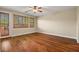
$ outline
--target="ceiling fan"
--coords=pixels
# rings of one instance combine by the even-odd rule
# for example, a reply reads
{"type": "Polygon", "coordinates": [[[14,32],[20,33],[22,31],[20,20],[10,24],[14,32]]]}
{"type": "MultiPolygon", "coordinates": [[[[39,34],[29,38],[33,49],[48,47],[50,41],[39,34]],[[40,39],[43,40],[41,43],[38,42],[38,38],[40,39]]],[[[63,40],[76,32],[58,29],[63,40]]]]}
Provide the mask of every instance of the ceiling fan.
{"type": "Polygon", "coordinates": [[[39,13],[37,12],[42,13],[43,12],[43,8],[42,7],[34,6],[32,7],[28,7],[31,9],[24,12],[26,12],[26,13],[31,11],[35,13],[39,13]]]}

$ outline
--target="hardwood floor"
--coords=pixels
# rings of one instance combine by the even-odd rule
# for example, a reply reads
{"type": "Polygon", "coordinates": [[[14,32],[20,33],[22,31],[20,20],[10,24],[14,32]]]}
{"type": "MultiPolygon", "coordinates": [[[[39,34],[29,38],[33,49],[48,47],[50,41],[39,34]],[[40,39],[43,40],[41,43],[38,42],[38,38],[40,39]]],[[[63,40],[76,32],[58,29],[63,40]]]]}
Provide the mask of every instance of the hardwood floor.
{"type": "Polygon", "coordinates": [[[7,52],[26,52],[24,51],[29,52],[75,52],[79,51],[79,45],[76,41],[75,39],[63,38],[64,37],[53,36],[55,35],[51,36],[53,35],[48,35],[40,33],[35,33],[31,34],[25,35],[14,37],[4,39],[0,39],[0,50],[3,52],[7,51],[5,52],[9,51],[7,52]]]}

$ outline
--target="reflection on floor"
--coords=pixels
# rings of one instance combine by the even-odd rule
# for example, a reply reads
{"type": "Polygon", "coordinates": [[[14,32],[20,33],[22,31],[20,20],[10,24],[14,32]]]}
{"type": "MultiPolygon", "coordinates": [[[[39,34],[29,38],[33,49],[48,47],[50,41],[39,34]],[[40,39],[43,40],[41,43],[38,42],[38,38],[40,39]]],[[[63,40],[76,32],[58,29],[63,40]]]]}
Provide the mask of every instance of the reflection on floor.
{"type": "Polygon", "coordinates": [[[74,51],[72,52],[77,51],[79,51],[79,45],[76,41],[75,39],[64,38],[62,37],[48,35],[40,33],[32,33],[34,34],[30,34],[21,36],[14,37],[3,39],[0,40],[0,50],[3,51],[7,51],[11,52],[9,51],[16,52],[25,52],[23,51],[30,52],[58,52],[69,51],[67,52],[74,51]]]}

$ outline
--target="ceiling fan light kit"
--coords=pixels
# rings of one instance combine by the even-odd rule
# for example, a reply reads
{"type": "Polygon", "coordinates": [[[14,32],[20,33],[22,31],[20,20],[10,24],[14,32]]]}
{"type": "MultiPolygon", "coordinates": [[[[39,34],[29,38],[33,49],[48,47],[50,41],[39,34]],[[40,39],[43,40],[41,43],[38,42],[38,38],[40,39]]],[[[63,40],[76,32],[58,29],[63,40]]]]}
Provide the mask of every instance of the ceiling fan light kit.
{"type": "Polygon", "coordinates": [[[39,12],[35,9],[33,9],[33,11],[34,13],[39,12]]]}
{"type": "Polygon", "coordinates": [[[29,7],[32,9],[25,11],[27,12],[31,11],[35,13],[42,13],[43,12],[43,8],[42,7],[34,6],[33,7],[29,7]]]}

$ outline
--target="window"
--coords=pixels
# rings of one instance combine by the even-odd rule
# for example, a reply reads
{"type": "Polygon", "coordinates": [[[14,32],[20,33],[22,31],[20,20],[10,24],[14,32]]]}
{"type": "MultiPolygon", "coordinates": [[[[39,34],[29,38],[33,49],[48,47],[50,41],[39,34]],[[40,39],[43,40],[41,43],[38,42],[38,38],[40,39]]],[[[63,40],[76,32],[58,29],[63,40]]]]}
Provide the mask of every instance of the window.
{"type": "Polygon", "coordinates": [[[36,18],[32,17],[29,17],[30,28],[34,28],[35,21],[33,20],[36,18]]]}
{"type": "Polygon", "coordinates": [[[27,28],[28,26],[28,21],[27,17],[18,15],[14,15],[14,28],[27,28]]]}
{"type": "Polygon", "coordinates": [[[26,25],[25,25],[28,29],[28,17],[26,17],[24,22],[25,22],[26,25]]]}
{"type": "Polygon", "coordinates": [[[14,28],[34,28],[35,21],[33,20],[36,18],[32,17],[26,16],[14,15],[14,28]]]}
{"type": "Polygon", "coordinates": [[[9,35],[9,14],[7,13],[0,12],[0,28],[3,28],[4,31],[1,33],[1,36],[4,36],[9,35]]]}

